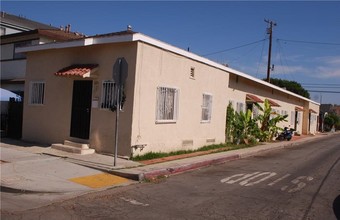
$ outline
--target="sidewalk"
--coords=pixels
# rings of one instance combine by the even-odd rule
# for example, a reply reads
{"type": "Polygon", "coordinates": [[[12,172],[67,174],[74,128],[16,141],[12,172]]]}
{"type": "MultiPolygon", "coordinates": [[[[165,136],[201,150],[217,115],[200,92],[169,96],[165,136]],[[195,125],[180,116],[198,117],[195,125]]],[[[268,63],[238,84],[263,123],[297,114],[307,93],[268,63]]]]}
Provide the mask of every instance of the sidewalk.
{"type": "Polygon", "coordinates": [[[131,180],[135,180],[139,181],[156,179],[162,177],[200,168],[211,165],[224,163],[228,161],[251,156],[268,151],[292,146],[322,138],[327,138],[330,134],[320,134],[313,136],[304,136],[296,137],[291,141],[275,142],[248,148],[204,155],[181,159],[166,161],[159,163],[147,165],[124,159],[118,158],[117,163],[118,167],[113,167],[113,156],[97,154],[87,155],[78,155],[53,149],[47,146],[40,146],[19,141],[4,139],[1,142],[1,191],[36,192],[84,192],[96,189],[103,189],[119,185],[131,184],[131,180]]]}

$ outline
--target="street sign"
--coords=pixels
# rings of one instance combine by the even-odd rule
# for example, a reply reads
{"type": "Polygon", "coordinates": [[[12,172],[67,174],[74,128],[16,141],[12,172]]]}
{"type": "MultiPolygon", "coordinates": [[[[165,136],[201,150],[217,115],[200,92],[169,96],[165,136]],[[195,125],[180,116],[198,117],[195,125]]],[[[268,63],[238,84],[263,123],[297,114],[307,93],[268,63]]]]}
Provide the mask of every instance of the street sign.
{"type": "Polygon", "coordinates": [[[128,64],[124,57],[117,59],[113,67],[112,77],[116,84],[116,115],[115,136],[115,140],[114,161],[114,165],[115,167],[117,163],[118,149],[118,137],[119,131],[118,133],[119,127],[119,112],[120,112],[123,99],[123,95],[124,85],[128,75],[128,64]]]}
{"type": "Polygon", "coordinates": [[[127,78],[128,74],[128,64],[124,57],[120,58],[118,58],[115,63],[113,67],[113,70],[112,77],[114,80],[116,84],[120,86],[124,84],[127,78]]]}

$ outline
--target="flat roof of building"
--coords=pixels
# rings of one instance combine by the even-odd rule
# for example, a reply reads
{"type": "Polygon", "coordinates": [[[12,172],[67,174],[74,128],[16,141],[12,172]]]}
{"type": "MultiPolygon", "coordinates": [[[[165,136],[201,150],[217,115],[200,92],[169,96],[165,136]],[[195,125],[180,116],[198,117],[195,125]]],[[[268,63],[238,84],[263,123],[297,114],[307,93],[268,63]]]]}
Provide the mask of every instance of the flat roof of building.
{"type": "Polygon", "coordinates": [[[18,48],[15,52],[29,52],[45,50],[87,46],[92,45],[96,45],[113,43],[132,42],[143,42],[151,45],[177,54],[188,58],[205,64],[225,71],[232,74],[251,80],[264,86],[269,87],[282,92],[317,105],[321,105],[314,101],[274,85],[265,81],[259,79],[237,70],[231,68],[195,54],[188,51],[179,48],[164,42],[148,36],[138,32],[128,30],[126,31],[116,32],[112,33],[92,36],[80,39],[63,42],[50,43],[18,48]]]}

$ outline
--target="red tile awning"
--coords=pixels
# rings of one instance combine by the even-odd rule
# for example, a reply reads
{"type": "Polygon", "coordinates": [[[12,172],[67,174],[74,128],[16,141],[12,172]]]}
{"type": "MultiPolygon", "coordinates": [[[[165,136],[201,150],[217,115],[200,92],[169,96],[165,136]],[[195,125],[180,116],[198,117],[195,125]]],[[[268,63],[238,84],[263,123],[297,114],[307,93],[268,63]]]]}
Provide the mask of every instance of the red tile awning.
{"type": "Polygon", "coordinates": [[[262,103],[265,102],[256,96],[251,94],[250,94],[246,94],[246,102],[253,102],[258,103],[262,103]]]}
{"type": "Polygon", "coordinates": [[[267,99],[270,105],[270,106],[275,107],[281,107],[279,104],[270,99],[267,99]]]}
{"type": "Polygon", "coordinates": [[[311,113],[317,114],[317,112],[315,110],[311,109],[308,111],[311,113]]]}
{"type": "Polygon", "coordinates": [[[295,107],[295,111],[304,111],[304,109],[300,107],[295,107]]]}
{"type": "Polygon", "coordinates": [[[79,76],[84,78],[89,77],[93,76],[92,75],[97,69],[99,65],[97,64],[76,64],[64,68],[55,73],[53,73],[57,76],[79,76]]]}

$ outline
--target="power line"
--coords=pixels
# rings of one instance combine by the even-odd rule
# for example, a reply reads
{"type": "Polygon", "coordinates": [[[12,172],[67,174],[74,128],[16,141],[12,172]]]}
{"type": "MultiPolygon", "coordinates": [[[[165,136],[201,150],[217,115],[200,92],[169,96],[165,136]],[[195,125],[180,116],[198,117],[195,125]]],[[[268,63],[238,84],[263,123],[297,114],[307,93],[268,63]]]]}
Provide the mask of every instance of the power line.
{"type": "Polygon", "coordinates": [[[219,51],[206,54],[202,55],[203,57],[212,55],[225,52],[228,51],[240,48],[254,44],[267,40],[265,39],[261,39],[263,40],[259,40],[254,42],[249,43],[239,46],[238,46],[231,48],[219,51]]]}
{"type": "Polygon", "coordinates": [[[320,88],[340,88],[340,84],[339,86],[318,86],[308,85],[304,85],[304,87],[320,88]]]}
{"type": "Polygon", "coordinates": [[[280,39],[276,39],[279,41],[293,42],[298,43],[313,44],[329,45],[336,45],[340,46],[340,43],[336,43],[324,42],[318,42],[308,41],[294,40],[280,39]]]}
{"type": "Polygon", "coordinates": [[[319,86],[323,85],[338,86],[340,86],[340,83],[301,83],[301,85],[321,85],[319,86]]]}
{"type": "MultiPolygon", "coordinates": [[[[288,75],[288,73],[286,71],[286,65],[287,67],[289,66],[288,61],[286,57],[284,49],[280,41],[277,41],[277,45],[278,45],[277,47],[279,52],[281,65],[282,71],[285,75],[288,75]],[[282,57],[285,60],[283,61],[282,62],[282,57]]],[[[294,75],[295,74],[289,74],[289,75],[294,82],[295,80],[296,82],[294,75]]]]}
{"type": "Polygon", "coordinates": [[[257,78],[259,70],[262,58],[263,54],[264,46],[265,41],[263,41],[262,46],[261,52],[258,63],[257,67],[256,76],[257,78]]]}
{"type": "Polygon", "coordinates": [[[340,91],[326,91],[312,90],[308,90],[306,91],[311,92],[324,93],[340,93],[340,91]]]}

